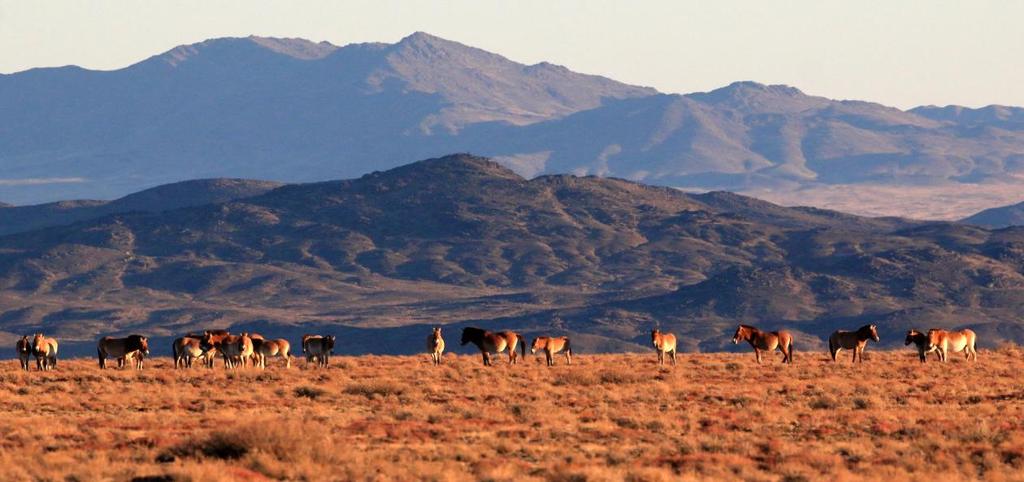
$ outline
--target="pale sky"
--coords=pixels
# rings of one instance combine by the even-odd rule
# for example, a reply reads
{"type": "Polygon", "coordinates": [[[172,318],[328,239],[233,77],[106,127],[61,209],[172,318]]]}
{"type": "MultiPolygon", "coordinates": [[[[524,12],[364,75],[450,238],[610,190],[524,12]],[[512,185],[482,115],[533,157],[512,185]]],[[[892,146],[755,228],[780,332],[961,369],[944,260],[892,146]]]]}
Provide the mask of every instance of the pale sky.
{"type": "Polygon", "coordinates": [[[991,104],[1024,105],[1024,1],[963,0],[795,1],[608,1],[596,0],[294,1],[74,1],[0,0],[0,74],[38,67],[74,64],[93,69],[117,69],[180,45],[217,37],[254,35],[300,37],[342,45],[355,42],[379,41],[392,43],[417,30],[498,53],[516,61],[530,64],[546,60],[580,72],[604,75],[624,82],[652,86],[664,92],[682,93],[711,90],[740,79],[793,85],[808,93],[840,99],[870,100],[903,108],[926,104],[981,106],[991,104]]]}

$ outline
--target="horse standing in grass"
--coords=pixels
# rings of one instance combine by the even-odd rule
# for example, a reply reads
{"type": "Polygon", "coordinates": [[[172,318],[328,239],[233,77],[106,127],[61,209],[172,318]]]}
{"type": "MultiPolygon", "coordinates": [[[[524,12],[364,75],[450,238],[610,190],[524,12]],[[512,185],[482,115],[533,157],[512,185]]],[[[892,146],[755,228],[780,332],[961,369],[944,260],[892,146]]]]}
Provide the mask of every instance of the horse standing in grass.
{"type": "Polygon", "coordinates": [[[315,335],[308,338],[304,337],[304,346],[307,357],[307,363],[311,360],[315,359],[318,367],[329,368],[329,360],[335,346],[336,338],[333,334],[325,336],[315,335]]]}
{"type": "Polygon", "coordinates": [[[659,365],[664,365],[666,353],[670,355],[672,365],[676,365],[676,358],[677,348],[675,335],[671,333],[664,333],[657,329],[651,331],[651,340],[653,345],[657,352],[659,365]]]}
{"type": "Polygon", "coordinates": [[[57,361],[58,343],[56,339],[39,334],[35,334],[32,341],[32,349],[37,361],[37,368],[44,371],[56,368],[57,361]]]}
{"type": "Polygon", "coordinates": [[[468,343],[472,343],[480,349],[482,355],[484,366],[492,366],[491,352],[500,354],[504,350],[508,349],[510,364],[516,364],[518,359],[516,352],[517,344],[521,349],[523,358],[526,354],[526,344],[522,336],[517,333],[510,331],[505,331],[496,333],[473,327],[467,327],[463,329],[461,340],[461,345],[464,346],[468,343]]]}
{"type": "Polygon", "coordinates": [[[914,329],[910,329],[907,333],[905,340],[905,345],[909,345],[914,344],[919,354],[919,361],[922,363],[926,362],[926,355],[932,352],[936,352],[936,357],[941,360],[941,356],[937,352],[937,347],[930,345],[929,335],[914,329]]]}
{"type": "Polygon", "coordinates": [[[202,348],[202,338],[190,335],[175,339],[172,344],[172,351],[174,359],[174,368],[191,368],[194,361],[204,357],[206,353],[202,348]]]}
{"type": "Polygon", "coordinates": [[[227,369],[235,368],[239,366],[246,367],[246,360],[251,358],[253,354],[253,341],[246,335],[237,336],[233,335],[221,336],[207,332],[201,345],[206,349],[213,346],[222,356],[227,369]]]}
{"type": "Polygon", "coordinates": [[[286,362],[286,368],[291,368],[290,343],[284,339],[267,340],[262,338],[252,339],[253,347],[253,354],[255,365],[264,369],[266,368],[267,358],[271,358],[276,356],[284,358],[286,362]]]}
{"type": "Polygon", "coordinates": [[[16,349],[21,368],[26,371],[29,371],[29,363],[32,352],[32,342],[28,336],[24,336],[16,342],[16,349]]]}
{"type": "Polygon", "coordinates": [[[427,352],[431,354],[433,365],[440,365],[445,347],[445,343],[442,337],[440,327],[435,327],[432,332],[427,338],[427,352]]]}
{"type": "Polygon", "coordinates": [[[880,339],[877,333],[877,326],[873,324],[863,326],[856,331],[838,330],[832,333],[829,339],[829,348],[832,359],[836,363],[839,352],[843,349],[853,350],[853,363],[857,363],[858,357],[863,363],[863,352],[869,339],[878,343],[880,339]]]}
{"type": "Polygon", "coordinates": [[[568,337],[539,337],[535,338],[531,346],[531,354],[535,354],[539,350],[543,350],[546,357],[547,366],[554,366],[554,355],[564,351],[567,363],[571,366],[572,351],[570,341],[568,337]]]}
{"type": "MultiPolygon", "coordinates": [[[[134,334],[123,338],[104,337],[98,341],[97,348],[99,367],[102,369],[106,368],[106,359],[111,358],[116,360],[121,359],[118,363],[123,364],[128,361],[127,357],[134,352],[138,352],[147,357],[150,353],[148,346],[148,340],[145,336],[134,334]]],[[[141,363],[136,363],[136,368],[141,370],[141,363]]]]}
{"type": "Polygon", "coordinates": [[[766,352],[770,353],[776,349],[783,353],[783,363],[793,364],[793,336],[787,331],[782,330],[773,332],[768,332],[762,331],[755,327],[748,325],[741,324],[737,329],[732,340],[733,344],[737,344],[741,341],[746,341],[751,345],[755,352],[757,363],[760,364],[762,360],[762,352],[766,352]]]}
{"type": "Polygon", "coordinates": [[[948,354],[963,351],[968,361],[977,360],[977,354],[975,346],[976,342],[976,333],[969,329],[965,329],[957,331],[951,331],[936,329],[932,329],[928,331],[929,346],[935,348],[939,355],[940,361],[945,362],[948,360],[948,354]]]}

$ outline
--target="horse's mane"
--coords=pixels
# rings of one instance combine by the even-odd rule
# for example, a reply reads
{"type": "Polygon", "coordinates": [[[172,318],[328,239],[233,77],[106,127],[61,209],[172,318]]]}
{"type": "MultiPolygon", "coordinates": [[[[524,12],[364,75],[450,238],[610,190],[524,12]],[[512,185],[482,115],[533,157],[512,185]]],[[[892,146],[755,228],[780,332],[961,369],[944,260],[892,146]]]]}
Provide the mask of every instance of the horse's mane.
{"type": "Polygon", "coordinates": [[[753,330],[760,331],[757,327],[750,325],[744,324],[740,324],[739,327],[753,330]]]}

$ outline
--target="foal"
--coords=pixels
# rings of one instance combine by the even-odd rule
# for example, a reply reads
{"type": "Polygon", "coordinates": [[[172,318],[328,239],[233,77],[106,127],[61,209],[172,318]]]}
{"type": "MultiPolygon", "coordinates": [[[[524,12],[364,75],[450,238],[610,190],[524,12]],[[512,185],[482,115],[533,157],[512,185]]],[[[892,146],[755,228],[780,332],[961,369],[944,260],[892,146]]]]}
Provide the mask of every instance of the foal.
{"type": "Polygon", "coordinates": [[[433,365],[440,365],[445,347],[445,343],[442,337],[440,327],[435,327],[432,332],[427,338],[427,352],[431,354],[433,365]]]}

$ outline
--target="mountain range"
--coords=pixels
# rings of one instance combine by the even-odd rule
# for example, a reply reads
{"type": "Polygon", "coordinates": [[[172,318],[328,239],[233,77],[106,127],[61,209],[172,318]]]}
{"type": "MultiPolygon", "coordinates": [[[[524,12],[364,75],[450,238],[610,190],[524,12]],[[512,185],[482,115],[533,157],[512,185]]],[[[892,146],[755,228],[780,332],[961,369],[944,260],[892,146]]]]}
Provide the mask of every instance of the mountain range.
{"type": "Polygon", "coordinates": [[[112,199],[158,185],[198,178],[251,178],[293,183],[349,178],[452,152],[469,152],[489,156],[525,177],[566,173],[618,177],[653,184],[703,190],[730,189],[790,204],[816,204],[869,212],[955,219],[989,206],[1019,202],[1024,159],[1024,110],[1012,107],[921,107],[905,111],[869,102],[835,100],[808,95],[793,87],[741,81],[707,93],[666,94],[545,63],[524,65],[492,53],[418,32],[394,44],[356,44],[340,47],[323,42],[255,37],[216,39],[180,47],[116,71],[93,71],[76,67],[40,68],[0,77],[0,201],[22,205],[69,199],[112,199]],[[883,195],[863,195],[839,206],[820,194],[838,186],[849,193],[868,186],[915,197],[863,207],[883,195]],[[957,192],[966,204],[950,211],[950,199],[935,200],[937,192],[957,192]]]}
{"type": "Polygon", "coordinates": [[[1024,307],[1024,228],[988,229],[955,223],[862,217],[814,208],[789,208],[726,192],[695,194],[618,179],[593,176],[547,175],[527,179],[489,159],[463,154],[431,159],[350,180],[246,188],[254,195],[170,209],[138,210],[0,236],[0,340],[39,330],[58,336],[70,354],[89,354],[98,334],[140,332],[154,336],[161,350],[172,335],[215,326],[293,337],[312,330],[340,334],[342,353],[416,353],[429,326],[442,325],[451,341],[465,325],[518,329],[527,334],[569,333],[581,352],[645,350],[651,328],[658,326],[683,336],[682,350],[731,350],[728,340],[738,321],[796,331],[800,351],[823,349],[822,339],[835,329],[878,323],[884,346],[900,346],[906,328],[969,326],[979,333],[981,346],[1024,340],[1019,314],[1024,307]]]}

